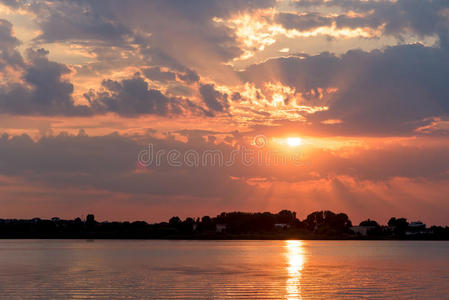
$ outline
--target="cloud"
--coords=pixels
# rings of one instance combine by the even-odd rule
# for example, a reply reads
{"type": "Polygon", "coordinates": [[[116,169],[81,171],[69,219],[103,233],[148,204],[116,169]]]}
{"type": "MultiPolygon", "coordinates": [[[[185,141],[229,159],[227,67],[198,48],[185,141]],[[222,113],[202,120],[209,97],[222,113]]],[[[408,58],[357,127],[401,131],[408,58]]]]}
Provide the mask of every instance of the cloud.
{"type": "Polygon", "coordinates": [[[36,141],[26,135],[18,136],[10,136],[4,135],[0,140],[0,153],[4,159],[1,164],[1,173],[31,181],[36,180],[48,186],[74,188],[90,188],[134,195],[144,194],[149,195],[191,196],[204,197],[217,197],[221,195],[228,194],[233,190],[237,191],[246,184],[235,182],[229,178],[226,172],[216,172],[216,168],[210,168],[198,169],[185,167],[179,168],[170,167],[165,160],[160,168],[141,172],[136,167],[138,152],[148,148],[148,143],[152,143],[156,150],[162,149],[167,151],[171,149],[177,149],[183,152],[193,148],[199,150],[212,146],[203,140],[196,140],[186,144],[170,139],[158,139],[150,137],[139,137],[135,138],[113,134],[104,136],[90,137],[81,132],[77,135],[62,134],[55,136],[44,137],[36,141]],[[205,181],[210,184],[204,185],[205,181]]]}
{"type": "Polygon", "coordinates": [[[132,37],[132,32],[114,18],[98,11],[91,10],[89,6],[82,2],[53,1],[50,6],[39,5],[38,12],[43,13],[44,18],[39,18],[38,22],[42,32],[36,39],[37,40],[47,43],[72,40],[77,41],[99,41],[116,44],[121,43],[127,43],[127,39],[132,37]]]}
{"type": "Polygon", "coordinates": [[[10,24],[6,22],[2,22],[1,32],[4,36],[0,45],[1,55],[3,62],[3,69],[7,67],[15,71],[16,80],[10,81],[0,87],[0,112],[4,113],[30,115],[31,114],[54,115],[85,115],[89,113],[87,106],[79,106],[75,105],[72,97],[73,89],[73,85],[68,81],[62,78],[71,72],[64,64],[60,64],[49,60],[47,56],[48,52],[43,49],[34,50],[30,49],[27,50],[27,61],[24,63],[20,53],[15,50],[19,43],[15,38],[11,36],[11,28],[10,24]]]}
{"type": "Polygon", "coordinates": [[[106,112],[113,112],[123,116],[130,117],[145,114],[154,114],[164,116],[170,114],[177,114],[181,113],[182,99],[175,98],[166,96],[158,90],[149,88],[148,83],[139,76],[129,79],[125,79],[121,81],[105,80],[102,84],[105,90],[97,92],[93,91],[85,95],[96,113],[106,112]]]}
{"type": "Polygon", "coordinates": [[[12,28],[12,24],[6,20],[0,19],[0,71],[5,71],[6,66],[10,66],[14,68],[18,67],[23,65],[23,61],[21,55],[16,49],[20,45],[20,41],[15,37],[13,35],[12,28]]]}
{"type": "Polygon", "coordinates": [[[326,26],[330,26],[332,22],[332,19],[322,16],[318,13],[309,13],[301,15],[290,13],[280,13],[276,15],[275,21],[283,25],[287,29],[296,29],[300,31],[306,31],[317,27],[326,26]]]}
{"type": "MultiPolygon", "coordinates": [[[[171,114],[181,114],[184,108],[192,110],[201,110],[192,103],[177,97],[168,96],[157,89],[149,87],[147,82],[139,75],[118,81],[110,79],[103,80],[102,89],[89,91],[85,96],[91,105],[76,104],[73,97],[74,87],[67,77],[72,72],[67,65],[49,60],[49,51],[42,49],[27,49],[25,61],[17,48],[20,44],[19,40],[13,36],[12,24],[7,21],[0,20],[0,69],[7,75],[4,82],[0,87],[0,113],[17,115],[78,116],[88,116],[112,112],[125,117],[149,114],[164,116],[171,114]],[[7,80],[14,77],[16,80],[7,80]]],[[[163,71],[157,67],[142,68],[143,73],[149,78],[157,81],[176,80],[177,78],[187,84],[199,81],[199,76],[194,70],[186,69],[180,73],[168,71],[163,71]]]]}
{"type": "Polygon", "coordinates": [[[72,72],[66,65],[48,60],[48,51],[41,49],[34,50],[29,48],[26,52],[26,61],[17,49],[20,44],[19,40],[13,36],[12,25],[8,21],[0,20],[0,71],[6,75],[6,79],[0,87],[0,112],[9,114],[30,115],[38,114],[45,115],[88,115],[89,111],[88,107],[81,105],[75,105],[72,97],[73,89],[73,84],[63,77],[72,72]]]}
{"type": "Polygon", "coordinates": [[[367,26],[376,27],[381,24],[385,24],[385,34],[401,37],[410,31],[421,36],[437,34],[443,44],[447,42],[448,28],[447,10],[449,7],[449,3],[444,0],[409,0],[387,1],[334,0],[330,1],[319,0],[317,1],[299,1],[295,3],[298,7],[303,8],[324,7],[341,9],[342,11],[346,11],[362,13],[362,16],[343,14],[336,18],[338,26],[367,26]]]}
{"type": "Polygon", "coordinates": [[[20,5],[19,1],[21,0],[1,0],[0,3],[2,3],[7,6],[14,8],[18,8],[20,5]]]}
{"type": "MultiPolygon", "coordinates": [[[[234,32],[223,26],[218,26],[211,20],[215,17],[227,17],[241,11],[248,12],[262,8],[268,8],[275,4],[274,0],[251,1],[241,0],[220,1],[216,0],[197,0],[187,3],[183,1],[167,1],[159,0],[153,1],[133,0],[126,3],[114,0],[103,3],[90,0],[76,1],[52,1],[46,2],[31,0],[33,1],[20,1],[20,9],[30,11],[36,16],[36,23],[42,34],[34,41],[38,43],[47,42],[84,48],[95,60],[91,64],[92,68],[102,70],[96,76],[105,72],[114,72],[117,68],[129,66],[148,65],[155,67],[165,67],[184,74],[179,79],[190,82],[198,81],[196,75],[188,70],[194,70],[203,75],[227,78],[226,74],[232,74],[231,69],[223,64],[242,54],[234,32]]],[[[96,71],[85,67],[85,73],[96,71]]]]}
{"type": "MultiPolygon", "coordinates": [[[[47,185],[74,185],[83,184],[98,188],[106,188],[106,182],[110,183],[107,189],[111,191],[118,190],[129,193],[183,193],[182,189],[188,190],[192,193],[204,194],[182,182],[186,180],[193,184],[196,178],[197,188],[201,183],[200,178],[211,176],[217,180],[229,177],[239,178],[243,180],[254,178],[266,178],[267,182],[277,181],[294,183],[342,176],[371,181],[386,181],[396,178],[407,178],[413,180],[449,180],[449,163],[445,158],[449,144],[426,138],[380,142],[375,139],[359,146],[344,146],[337,149],[308,145],[301,147],[303,164],[295,164],[291,161],[275,164],[273,159],[271,164],[256,161],[249,167],[242,161],[240,156],[235,156],[234,164],[220,167],[216,164],[209,164],[196,168],[183,164],[176,166],[168,164],[166,155],[171,150],[178,150],[181,154],[180,162],[185,152],[194,150],[201,155],[204,151],[217,150],[223,154],[223,163],[230,161],[232,152],[243,146],[257,151],[246,142],[252,136],[244,135],[224,134],[233,141],[230,143],[217,140],[216,132],[200,131],[178,132],[188,138],[185,142],[174,139],[171,134],[158,138],[152,135],[142,135],[128,136],[115,133],[102,136],[88,136],[82,130],[76,135],[62,134],[45,136],[33,141],[28,135],[12,136],[4,134],[0,139],[1,170],[0,174],[40,180],[48,180],[47,185]],[[147,149],[150,143],[153,148],[153,162],[145,172],[137,166],[138,153],[147,149]],[[177,182],[180,187],[167,190],[158,186],[162,184],[166,186],[177,182]],[[161,150],[160,164],[156,166],[155,155],[161,150]],[[114,180],[130,179],[119,184],[114,180]],[[156,183],[144,182],[151,177],[156,183]]],[[[267,147],[268,155],[281,155],[280,149],[267,147]]],[[[216,195],[212,189],[206,189],[216,195]]]]}
{"type": "Polygon", "coordinates": [[[162,71],[161,68],[157,67],[148,67],[150,68],[145,68],[142,70],[144,75],[149,79],[151,80],[164,82],[167,81],[175,81],[176,79],[176,73],[169,71],[162,71]]]}
{"type": "Polygon", "coordinates": [[[227,94],[223,94],[215,89],[214,85],[212,84],[203,84],[202,86],[201,84],[199,91],[201,95],[204,102],[209,109],[209,111],[213,116],[214,112],[224,112],[228,106],[228,98],[227,94]]]}
{"type": "Polygon", "coordinates": [[[188,83],[198,82],[200,79],[199,75],[194,71],[192,70],[186,70],[186,72],[182,74],[178,74],[179,79],[188,83]]]}
{"type": "MultiPolygon", "coordinates": [[[[173,212],[174,207],[190,207],[192,214],[204,205],[222,209],[247,207],[252,210],[265,208],[276,209],[291,207],[306,213],[320,207],[331,209],[336,205],[343,210],[361,217],[367,217],[366,211],[382,206],[382,211],[376,211],[374,217],[399,213],[404,205],[419,207],[426,197],[433,197],[428,200],[430,206],[437,206],[445,212],[449,209],[444,201],[446,189],[437,188],[449,181],[449,164],[445,158],[449,145],[426,139],[379,143],[374,141],[370,144],[355,148],[327,149],[305,149],[303,165],[257,165],[248,168],[237,159],[235,165],[228,167],[217,167],[211,166],[195,168],[184,165],[178,167],[170,166],[163,155],[161,164],[158,168],[153,164],[147,169],[136,167],[137,154],[152,144],[155,152],[163,149],[165,154],[170,150],[176,149],[182,153],[194,150],[200,153],[210,149],[222,151],[227,160],[237,145],[214,140],[215,132],[184,132],[190,138],[185,142],[176,141],[169,135],[164,138],[156,138],[152,136],[129,136],[114,134],[99,136],[88,136],[82,131],[77,135],[60,134],[55,136],[48,136],[35,140],[26,135],[14,136],[3,135],[0,139],[0,183],[5,177],[21,184],[22,197],[16,195],[15,205],[23,204],[30,196],[24,192],[23,187],[39,186],[39,192],[34,191],[34,197],[42,198],[39,203],[46,203],[49,199],[61,197],[63,191],[69,191],[67,197],[72,197],[71,201],[51,200],[67,208],[83,203],[85,195],[89,206],[96,207],[98,203],[120,205],[140,205],[156,208],[165,205],[173,212]],[[91,198],[92,194],[107,194],[108,200],[91,198]],[[77,194],[78,200],[72,198],[77,194]]],[[[242,144],[243,139],[227,134],[232,141],[242,144]]],[[[430,208],[425,217],[431,216],[430,208]]],[[[441,220],[439,215],[433,220],[441,220]]]]}
{"type": "Polygon", "coordinates": [[[180,79],[179,80],[189,84],[194,83],[199,81],[200,79],[199,75],[194,71],[189,69],[185,69],[185,72],[174,72],[169,70],[167,71],[163,70],[159,67],[149,67],[141,69],[143,73],[148,79],[162,82],[169,81],[176,81],[176,79],[180,79]]]}
{"type": "Polygon", "coordinates": [[[449,115],[449,103],[447,99],[449,88],[444,79],[449,76],[449,53],[443,48],[426,47],[418,44],[389,47],[382,51],[377,50],[369,52],[359,50],[349,51],[340,57],[327,53],[303,58],[291,57],[270,60],[262,64],[253,66],[242,73],[243,78],[261,85],[265,82],[275,82],[279,81],[285,85],[293,87],[304,96],[301,104],[318,104],[327,105],[330,109],[308,116],[308,121],[316,123],[316,129],[328,130],[330,134],[359,135],[392,135],[413,134],[416,129],[429,123],[433,117],[443,117],[449,115]],[[334,88],[338,90],[324,97],[307,97],[311,90],[334,88]],[[317,124],[330,119],[341,120],[340,124],[317,124]]]}

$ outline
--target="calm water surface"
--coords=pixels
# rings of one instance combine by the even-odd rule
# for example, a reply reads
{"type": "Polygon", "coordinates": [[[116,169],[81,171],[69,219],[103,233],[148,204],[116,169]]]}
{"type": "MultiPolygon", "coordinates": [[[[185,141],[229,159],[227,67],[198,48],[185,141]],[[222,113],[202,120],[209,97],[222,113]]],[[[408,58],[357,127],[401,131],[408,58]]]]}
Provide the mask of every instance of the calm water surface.
{"type": "Polygon", "coordinates": [[[137,241],[33,240],[0,240],[0,299],[188,299],[343,299],[348,298],[393,299],[449,299],[449,242],[359,241],[137,241]]]}

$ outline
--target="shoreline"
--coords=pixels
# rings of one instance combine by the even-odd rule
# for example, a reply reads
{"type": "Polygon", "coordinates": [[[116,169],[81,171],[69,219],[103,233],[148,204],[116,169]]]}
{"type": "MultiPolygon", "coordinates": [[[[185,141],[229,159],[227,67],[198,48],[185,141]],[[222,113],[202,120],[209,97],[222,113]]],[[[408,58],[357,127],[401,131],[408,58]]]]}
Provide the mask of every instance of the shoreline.
{"type": "Polygon", "coordinates": [[[190,241],[264,241],[293,240],[316,241],[449,241],[449,239],[425,238],[385,238],[365,237],[361,238],[353,237],[355,238],[345,237],[298,237],[293,236],[267,237],[254,236],[234,237],[112,237],[90,236],[59,237],[21,237],[0,237],[0,240],[88,240],[145,240],[190,241]]]}

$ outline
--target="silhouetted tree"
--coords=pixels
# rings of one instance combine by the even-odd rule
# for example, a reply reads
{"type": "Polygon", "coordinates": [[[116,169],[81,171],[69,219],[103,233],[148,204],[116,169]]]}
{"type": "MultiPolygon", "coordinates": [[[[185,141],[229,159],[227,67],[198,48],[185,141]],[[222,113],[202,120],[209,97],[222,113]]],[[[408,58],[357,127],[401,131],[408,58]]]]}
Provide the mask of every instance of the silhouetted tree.
{"type": "Polygon", "coordinates": [[[368,226],[372,227],[372,228],[368,230],[367,234],[370,236],[381,236],[383,233],[381,226],[375,221],[370,219],[366,219],[368,220],[363,221],[358,225],[361,226],[368,226]]]}
{"type": "MultiPolygon", "coordinates": [[[[269,212],[257,213],[233,212],[221,214],[214,218],[208,216],[195,220],[187,217],[183,222],[179,217],[173,217],[167,222],[148,224],[144,221],[124,222],[105,222],[99,223],[95,221],[94,215],[88,215],[84,223],[79,217],[74,220],[63,220],[59,219],[47,220],[36,218],[30,220],[0,219],[0,238],[184,238],[200,237],[209,238],[214,238],[216,231],[215,224],[226,224],[226,234],[220,237],[230,234],[235,234],[238,239],[238,234],[254,233],[269,237],[280,232],[299,239],[303,233],[310,231],[330,237],[343,237],[351,225],[351,222],[346,214],[342,213],[336,214],[330,211],[318,211],[311,214],[302,222],[296,219],[295,213],[284,209],[275,215],[269,212]],[[273,226],[277,223],[289,224],[291,227],[279,230],[273,226]],[[193,225],[197,226],[196,230],[192,231],[193,225]]],[[[408,235],[406,238],[449,239],[449,227],[433,226],[418,235],[408,235]]],[[[389,220],[388,224],[396,237],[405,238],[405,232],[410,229],[406,218],[393,218],[389,220]]],[[[380,237],[384,235],[390,235],[391,231],[385,230],[387,227],[380,226],[374,221],[369,219],[360,223],[361,226],[371,226],[375,227],[368,234],[380,237]]],[[[243,239],[249,237],[242,234],[243,239]]]]}
{"type": "Polygon", "coordinates": [[[389,227],[394,227],[396,224],[396,219],[395,217],[391,217],[387,224],[389,227]]]}
{"type": "Polygon", "coordinates": [[[201,231],[215,231],[215,225],[212,220],[209,216],[204,216],[201,218],[201,222],[198,229],[201,231]]]}
{"type": "Polygon", "coordinates": [[[189,217],[182,223],[181,231],[182,230],[184,232],[192,232],[193,230],[193,225],[195,224],[195,220],[193,218],[189,217]]]}
{"type": "Polygon", "coordinates": [[[376,221],[368,219],[364,221],[363,221],[358,225],[361,226],[370,226],[379,227],[379,225],[376,221]]]}
{"type": "Polygon", "coordinates": [[[348,232],[352,224],[347,215],[343,213],[336,214],[330,211],[317,211],[308,215],[306,219],[303,221],[307,229],[314,232],[328,234],[338,234],[348,232]]]}
{"type": "Polygon", "coordinates": [[[406,218],[401,218],[395,219],[397,218],[393,217],[388,221],[388,226],[392,228],[393,232],[398,236],[402,236],[406,234],[405,233],[408,227],[409,223],[408,223],[406,218]]]}
{"type": "Polygon", "coordinates": [[[281,223],[293,225],[295,223],[296,217],[296,212],[292,212],[288,210],[282,210],[275,216],[276,222],[277,223],[281,223]]]}
{"type": "Polygon", "coordinates": [[[173,216],[175,217],[170,218],[169,223],[171,225],[176,226],[180,224],[181,223],[181,219],[177,216],[173,216]]]}
{"type": "Polygon", "coordinates": [[[95,218],[93,214],[88,214],[86,218],[86,224],[87,228],[92,229],[95,225],[96,223],[95,218]]]}

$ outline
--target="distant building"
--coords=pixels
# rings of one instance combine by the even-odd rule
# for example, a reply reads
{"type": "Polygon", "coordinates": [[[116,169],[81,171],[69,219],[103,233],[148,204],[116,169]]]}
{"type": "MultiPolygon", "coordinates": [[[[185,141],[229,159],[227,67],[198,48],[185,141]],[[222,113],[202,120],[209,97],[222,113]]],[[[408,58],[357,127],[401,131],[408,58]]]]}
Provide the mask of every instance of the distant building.
{"type": "Polygon", "coordinates": [[[407,226],[411,229],[424,229],[426,228],[426,224],[425,224],[420,221],[414,221],[416,222],[412,222],[407,226]]]}
{"type": "Polygon", "coordinates": [[[425,224],[420,221],[414,221],[416,222],[411,222],[408,226],[407,231],[404,233],[407,235],[419,235],[428,234],[431,232],[426,229],[426,224],[425,224]]]}
{"type": "Polygon", "coordinates": [[[290,228],[290,225],[289,224],[281,223],[277,223],[273,225],[275,226],[274,227],[277,229],[285,229],[290,228]]]}
{"type": "Polygon", "coordinates": [[[216,232],[220,232],[220,233],[225,231],[227,227],[227,225],[225,224],[216,224],[216,232]]]}
{"type": "Polygon", "coordinates": [[[369,231],[374,229],[377,227],[375,226],[353,226],[349,228],[355,233],[355,234],[363,236],[367,236],[369,231]]]}
{"type": "Polygon", "coordinates": [[[85,225],[90,229],[93,229],[97,222],[96,223],[95,218],[93,214],[88,214],[85,221],[85,225]]]}
{"type": "Polygon", "coordinates": [[[93,223],[95,222],[95,218],[93,214],[88,214],[86,218],[86,223],[93,223]]]}

